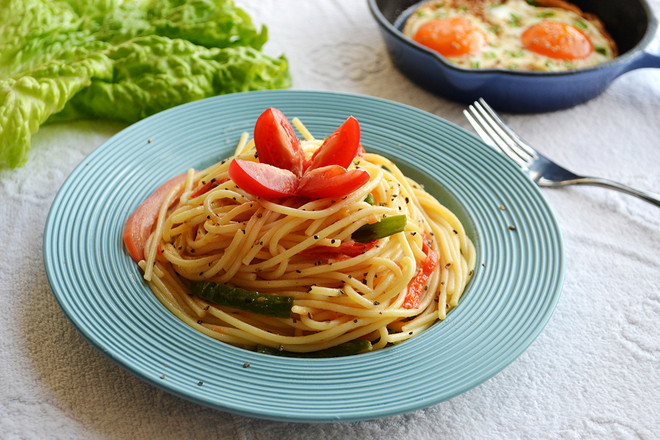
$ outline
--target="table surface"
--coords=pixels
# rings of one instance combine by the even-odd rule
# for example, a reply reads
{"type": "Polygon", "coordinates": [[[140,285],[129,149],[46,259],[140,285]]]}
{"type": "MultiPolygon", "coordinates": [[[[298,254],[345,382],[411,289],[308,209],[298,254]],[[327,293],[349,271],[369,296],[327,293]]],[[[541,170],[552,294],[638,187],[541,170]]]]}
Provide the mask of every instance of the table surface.
{"type": "MultiPolygon", "coordinates": [[[[42,259],[43,228],[55,193],[77,164],[124,125],[96,120],[44,126],[34,137],[28,165],[15,170],[0,170],[0,219],[6,231],[4,250],[0,257],[0,299],[4,310],[0,319],[0,438],[170,439],[232,438],[245,440],[326,438],[387,439],[566,438],[653,439],[660,431],[660,209],[636,198],[597,187],[572,187],[542,190],[560,225],[565,243],[566,271],[563,292],[552,319],[536,341],[518,359],[490,380],[448,401],[404,415],[360,422],[327,424],[292,424],[242,417],[199,406],[146,384],[106,358],[83,338],[63,314],[49,288],[42,259]]],[[[265,50],[274,55],[287,54],[296,89],[341,91],[379,97],[418,107],[468,129],[462,106],[426,92],[405,78],[390,62],[378,30],[364,1],[348,0],[236,0],[258,23],[268,25],[270,38],[265,50]]],[[[579,172],[606,177],[656,192],[660,190],[660,71],[642,68],[619,77],[601,96],[573,108],[549,113],[525,115],[503,114],[503,118],[520,134],[547,155],[579,172]]],[[[660,0],[652,0],[652,7],[659,16],[660,0]]]]}

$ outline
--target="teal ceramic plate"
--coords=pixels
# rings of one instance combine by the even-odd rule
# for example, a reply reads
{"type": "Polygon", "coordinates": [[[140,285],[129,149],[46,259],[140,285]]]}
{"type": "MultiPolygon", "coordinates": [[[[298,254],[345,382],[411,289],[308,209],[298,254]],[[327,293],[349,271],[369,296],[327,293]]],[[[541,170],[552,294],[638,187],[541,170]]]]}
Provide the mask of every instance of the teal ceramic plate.
{"type": "Polygon", "coordinates": [[[65,314],[85,337],[112,360],[149,383],[188,400],[231,413],[281,421],[318,422],[362,420],[400,414],[433,405],[475,387],[505,368],[533,342],[549,319],[560,296],[564,265],[562,241],[555,217],[537,187],[510,162],[468,132],[436,116],[405,105],[365,96],[309,91],[267,91],[228,95],[190,103],[152,116],[120,132],[87,157],[67,179],[53,202],[44,233],[44,261],[51,288],[65,314]],[[383,350],[344,358],[320,359],[281,358],[242,350],[208,338],[182,323],[157,301],[143,281],[140,272],[123,247],[121,230],[128,215],[165,180],[192,167],[200,169],[231,154],[242,132],[251,132],[259,113],[273,105],[290,117],[298,116],[317,138],[325,137],[351,114],[360,121],[364,148],[389,157],[459,215],[476,245],[478,258],[475,274],[458,307],[444,320],[413,339],[383,350]]]}

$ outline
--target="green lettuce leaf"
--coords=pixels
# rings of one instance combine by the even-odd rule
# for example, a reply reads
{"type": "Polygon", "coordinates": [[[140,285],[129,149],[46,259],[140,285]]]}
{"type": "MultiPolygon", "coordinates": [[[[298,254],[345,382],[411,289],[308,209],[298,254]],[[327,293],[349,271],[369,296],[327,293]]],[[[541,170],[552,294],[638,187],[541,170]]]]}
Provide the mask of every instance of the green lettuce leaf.
{"type": "Polygon", "coordinates": [[[32,135],[46,122],[71,120],[81,118],[103,118],[133,122],[173,106],[215,95],[245,91],[291,87],[291,81],[286,58],[269,56],[260,51],[267,38],[267,28],[256,29],[248,15],[230,0],[93,0],[0,0],[0,167],[21,167],[26,161],[32,135]]]}

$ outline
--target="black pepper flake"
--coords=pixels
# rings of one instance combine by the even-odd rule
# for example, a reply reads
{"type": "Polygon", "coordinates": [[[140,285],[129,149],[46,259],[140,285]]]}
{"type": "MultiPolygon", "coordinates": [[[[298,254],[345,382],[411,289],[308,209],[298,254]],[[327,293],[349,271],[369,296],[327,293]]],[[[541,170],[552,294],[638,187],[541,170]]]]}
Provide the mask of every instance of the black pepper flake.
{"type": "Polygon", "coordinates": [[[507,227],[509,228],[507,229],[511,230],[515,230],[517,228],[513,225],[511,225],[507,227]]]}
{"type": "Polygon", "coordinates": [[[412,231],[411,234],[413,236],[414,236],[418,233],[416,231],[412,231]]]}
{"type": "Polygon", "coordinates": [[[247,368],[251,365],[250,364],[249,362],[245,362],[243,365],[243,368],[247,368]]]}
{"type": "Polygon", "coordinates": [[[262,216],[262,213],[257,213],[257,218],[262,218],[263,214],[262,216]]]}
{"type": "Polygon", "coordinates": [[[447,263],[445,266],[445,268],[450,268],[451,267],[451,263],[447,263]]]}
{"type": "Polygon", "coordinates": [[[201,324],[200,325],[204,322],[201,320],[199,320],[198,319],[197,324],[201,324]]]}
{"type": "Polygon", "coordinates": [[[206,215],[208,216],[205,218],[210,219],[210,215],[206,215]]]}
{"type": "Polygon", "coordinates": [[[279,345],[278,347],[278,351],[284,351],[284,347],[283,345],[279,345]]]}
{"type": "Polygon", "coordinates": [[[160,376],[160,379],[165,379],[166,376],[164,374],[160,376]]]}
{"type": "Polygon", "coordinates": [[[206,306],[205,306],[203,310],[205,310],[205,311],[209,310],[210,306],[208,305],[206,306]]]}
{"type": "Polygon", "coordinates": [[[197,384],[198,386],[202,386],[203,385],[203,381],[199,381],[197,384]]]}
{"type": "Polygon", "coordinates": [[[309,319],[312,319],[311,311],[310,313],[309,311],[307,315],[309,319]]]}
{"type": "Polygon", "coordinates": [[[331,240],[331,244],[333,244],[337,241],[334,239],[333,239],[331,240]]]}
{"type": "Polygon", "coordinates": [[[358,319],[354,319],[353,323],[354,321],[354,323],[358,323],[358,319]]]}
{"type": "Polygon", "coordinates": [[[314,235],[314,239],[318,240],[319,238],[319,236],[318,235],[314,235]]]}
{"type": "Polygon", "coordinates": [[[149,138],[147,142],[150,143],[153,141],[150,139],[149,138]]]}
{"type": "Polygon", "coordinates": [[[297,271],[295,272],[300,274],[301,272],[301,270],[295,270],[297,271]]]}
{"type": "Polygon", "coordinates": [[[374,301],[373,304],[377,306],[380,304],[378,301],[374,301]]]}
{"type": "Polygon", "coordinates": [[[195,253],[195,249],[190,249],[189,252],[191,253],[195,253]]]}
{"type": "Polygon", "coordinates": [[[340,293],[344,295],[347,293],[342,289],[340,289],[340,293]]]}
{"type": "Polygon", "coordinates": [[[352,275],[349,274],[348,277],[350,279],[352,279],[352,275]]]}

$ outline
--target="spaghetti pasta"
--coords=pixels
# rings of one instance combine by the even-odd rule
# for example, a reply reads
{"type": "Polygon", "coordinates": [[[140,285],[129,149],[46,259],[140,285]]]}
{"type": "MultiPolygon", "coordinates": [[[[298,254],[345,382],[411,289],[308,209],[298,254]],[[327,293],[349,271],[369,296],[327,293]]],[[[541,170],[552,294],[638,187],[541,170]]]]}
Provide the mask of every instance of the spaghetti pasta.
{"type": "MultiPolygon", "coordinates": [[[[457,304],[472,275],[476,259],[475,249],[458,218],[418,184],[405,176],[393,162],[378,154],[363,152],[354,158],[348,169],[368,172],[368,181],[344,196],[314,198],[294,196],[271,199],[256,196],[239,187],[231,177],[230,167],[233,160],[257,162],[255,143],[243,135],[233,156],[201,171],[189,170],[161,200],[157,217],[145,242],[143,254],[136,258],[152,291],[170,311],[190,326],[211,337],[241,347],[291,353],[317,353],[361,341],[353,351],[377,349],[412,338],[446,316],[447,312],[457,304]],[[270,301],[283,299],[288,308],[284,316],[268,313],[270,301]],[[360,228],[375,231],[378,238],[362,242],[355,241],[360,228]],[[393,232],[383,219],[404,219],[393,232]],[[257,302],[262,303],[264,312],[250,309],[257,302]],[[230,295],[232,303],[222,303],[230,295]]],[[[300,145],[305,158],[310,159],[324,142],[314,138],[298,119],[292,121],[303,136],[300,145]]]]}

